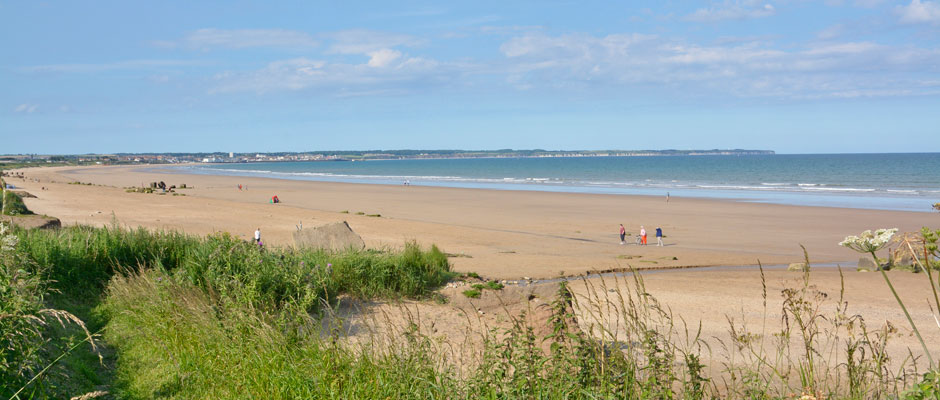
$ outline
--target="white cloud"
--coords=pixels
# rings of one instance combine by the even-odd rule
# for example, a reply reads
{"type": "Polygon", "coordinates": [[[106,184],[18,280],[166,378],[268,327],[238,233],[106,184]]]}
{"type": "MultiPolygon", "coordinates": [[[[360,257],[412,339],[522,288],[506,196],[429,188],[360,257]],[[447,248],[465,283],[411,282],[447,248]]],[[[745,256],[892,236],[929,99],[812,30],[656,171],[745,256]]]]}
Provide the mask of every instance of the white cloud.
{"type": "Polygon", "coordinates": [[[771,4],[748,0],[749,1],[727,1],[720,5],[699,9],[685,17],[686,20],[701,22],[714,22],[726,20],[736,20],[760,18],[771,16],[775,14],[776,10],[771,4]]]}
{"type": "Polygon", "coordinates": [[[254,71],[231,71],[217,74],[212,92],[244,92],[307,91],[336,96],[399,94],[426,91],[448,86],[467,87],[481,83],[512,86],[519,89],[598,90],[654,87],[694,96],[718,95],[723,96],[795,98],[910,96],[937,93],[936,66],[940,64],[940,49],[862,41],[844,41],[830,40],[782,46],[765,37],[739,38],[716,41],[705,44],[638,33],[624,33],[599,36],[583,33],[552,35],[540,31],[521,33],[504,41],[499,49],[504,58],[480,63],[445,61],[410,55],[395,46],[418,46],[422,41],[412,36],[363,31],[345,31],[329,35],[328,48],[322,59],[296,58],[272,62],[254,71]],[[353,64],[334,54],[364,56],[353,64]]]}
{"type": "MultiPolygon", "coordinates": [[[[764,41],[723,45],[701,45],[640,35],[611,35],[602,37],[580,34],[549,36],[542,34],[528,34],[508,40],[500,47],[508,62],[505,81],[519,88],[546,87],[565,88],[594,85],[598,87],[649,85],[672,87],[687,93],[722,93],[736,96],[803,97],[823,97],[849,93],[866,93],[874,96],[892,93],[924,94],[928,89],[924,83],[940,63],[940,50],[905,46],[893,46],[867,42],[833,42],[816,44],[794,49],[782,49],[764,41]]],[[[936,91],[935,85],[928,90],[936,91]]]]}
{"type": "Polygon", "coordinates": [[[367,54],[371,57],[370,58],[367,64],[371,67],[378,68],[387,66],[393,62],[401,57],[401,52],[389,49],[380,49],[382,50],[374,51],[367,54]]]}
{"type": "Polygon", "coordinates": [[[414,47],[424,44],[425,40],[410,35],[366,30],[346,30],[323,35],[334,42],[329,48],[328,53],[347,54],[367,54],[369,53],[401,46],[414,47]]]}
{"type": "MultiPolygon", "coordinates": [[[[229,30],[207,28],[194,31],[185,37],[182,42],[186,47],[201,49],[206,49],[219,47],[228,48],[274,47],[283,48],[302,48],[315,47],[320,43],[306,32],[278,29],[251,29],[229,30]]],[[[156,46],[162,45],[166,46],[166,42],[155,42],[156,46]]]]}
{"type": "Polygon", "coordinates": [[[294,91],[308,89],[317,89],[322,93],[338,96],[352,96],[365,93],[404,93],[416,88],[449,84],[466,71],[468,66],[461,64],[443,64],[436,61],[420,57],[405,57],[396,51],[377,51],[368,62],[361,64],[329,63],[325,61],[300,58],[272,62],[260,70],[249,72],[227,72],[219,74],[215,77],[217,84],[211,92],[215,93],[236,92],[250,92],[265,93],[286,90],[294,91]]]}
{"type": "Polygon", "coordinates": [[[13,112],[18,113],[33,113],[37,111],[39,105],[27,103],[23,103],[14,108],[13,112]]]}
{"type": "Polygon", "coordinates": [[[921,23],[940,24],[940,4],[927,0],[923,1],[917,0],[912,0],[910,4],[906,6],[896,6],[895,11],[899,16],[900,21],[903,23],[914,24],[921,23]]]}

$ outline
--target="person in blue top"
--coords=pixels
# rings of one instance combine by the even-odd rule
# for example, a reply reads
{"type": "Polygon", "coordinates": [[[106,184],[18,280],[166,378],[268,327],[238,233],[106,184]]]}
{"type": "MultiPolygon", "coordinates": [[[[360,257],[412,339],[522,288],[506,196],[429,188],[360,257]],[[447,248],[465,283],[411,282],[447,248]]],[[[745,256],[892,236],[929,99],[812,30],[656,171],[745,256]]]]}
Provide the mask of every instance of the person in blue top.
{"type": "Polygon", "coordinates": [[[663,233],[661,227],[657,227],[656,230],[657,246],[664,246],[662,239],[663,235],[663,233]]]}

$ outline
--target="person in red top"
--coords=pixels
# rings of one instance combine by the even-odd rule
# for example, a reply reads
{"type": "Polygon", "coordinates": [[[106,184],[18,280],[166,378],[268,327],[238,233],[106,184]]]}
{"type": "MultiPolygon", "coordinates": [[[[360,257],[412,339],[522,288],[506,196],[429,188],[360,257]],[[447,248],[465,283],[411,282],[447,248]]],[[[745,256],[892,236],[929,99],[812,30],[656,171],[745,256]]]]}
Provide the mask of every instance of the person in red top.
{"type": "Polygon", "coordinates": [[[623,224],[620,224],[620,233],[619,231],[621,243],[619,244],[623,245],[625,242],[624,243],[625,238],[625,234],[626,232],[624,227],[623,224]]]}

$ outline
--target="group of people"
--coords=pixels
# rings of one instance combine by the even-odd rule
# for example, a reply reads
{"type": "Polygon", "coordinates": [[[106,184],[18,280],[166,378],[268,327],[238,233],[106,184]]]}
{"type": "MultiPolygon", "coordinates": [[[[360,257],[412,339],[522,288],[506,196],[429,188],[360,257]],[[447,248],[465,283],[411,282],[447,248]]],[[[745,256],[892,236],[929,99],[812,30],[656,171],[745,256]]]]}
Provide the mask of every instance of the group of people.
{"type": "MultiPolygon", "coordinates": [[[[648,241],[647,236],[647,232],[644,226],[640,226],[640,232],[638,236],[637,245],[647,245],[648,241]]],[[[657,241],[657,246],[664,246],[663,239],[663,232],[661,227],[657,227],[655,230],[655,234],[657,241]]],[[[625,244],[626,230],[622,223],[620,225],[620,235],[621,245],[625,244]]]]}

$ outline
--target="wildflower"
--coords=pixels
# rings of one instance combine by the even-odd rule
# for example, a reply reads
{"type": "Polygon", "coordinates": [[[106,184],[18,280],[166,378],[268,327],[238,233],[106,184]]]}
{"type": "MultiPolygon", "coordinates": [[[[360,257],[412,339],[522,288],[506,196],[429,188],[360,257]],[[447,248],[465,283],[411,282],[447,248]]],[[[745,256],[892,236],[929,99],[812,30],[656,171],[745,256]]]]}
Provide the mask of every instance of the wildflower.
{"type": "Polygon", "coordinates": [[[18,243],[18,237],[12,234],[8,235],[7,233],[8,229],[6,225],[0,222],[0,250],[5,251],[13,251],[18,243]]]}
{"type": "Polygon", "coordinates": [[[839,245],[852,249],[858,252],[867,253],[872,253],[884,247],[898,230],[896,227],[891,229],[879,229],[872,233],[869,229],[856,236],[847,236],[839,245]]]}

